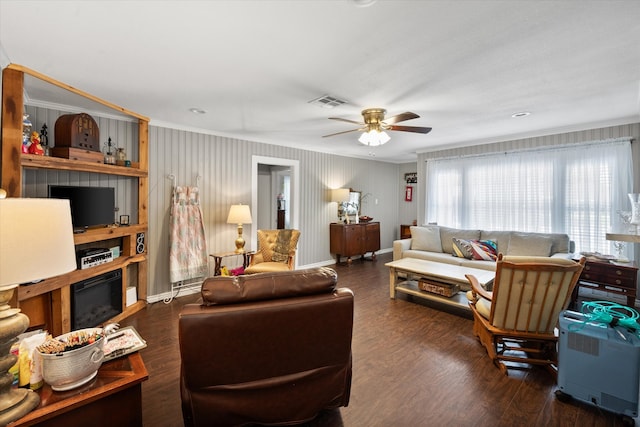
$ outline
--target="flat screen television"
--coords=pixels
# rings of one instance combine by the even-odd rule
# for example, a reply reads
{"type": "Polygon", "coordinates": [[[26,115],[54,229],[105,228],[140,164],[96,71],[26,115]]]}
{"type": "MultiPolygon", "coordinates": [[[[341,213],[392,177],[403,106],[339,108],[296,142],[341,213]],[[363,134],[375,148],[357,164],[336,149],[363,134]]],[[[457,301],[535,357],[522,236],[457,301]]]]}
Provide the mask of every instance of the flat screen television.
{"type": "Polygon", "coordinates": [[[75,230],[105,226],[114,223],[115,203],[115,193],[114,188],[108,187],[91,187],[73,186],[49,185],[48,190],[48,194],[49,198],[67,199],[70,200],[71,212],[73,226],[75,230]]]}

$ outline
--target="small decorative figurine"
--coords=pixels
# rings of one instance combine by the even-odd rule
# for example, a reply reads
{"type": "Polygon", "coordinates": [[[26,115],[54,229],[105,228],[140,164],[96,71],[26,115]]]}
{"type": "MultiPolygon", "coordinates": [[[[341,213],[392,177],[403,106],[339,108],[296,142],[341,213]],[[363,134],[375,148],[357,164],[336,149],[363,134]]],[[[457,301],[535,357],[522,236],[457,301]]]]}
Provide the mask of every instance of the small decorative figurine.
{"type": "Polygon", "coordinates": [[[44,154],[45,156],[49,156],[50,154],[49,150],[50,148],[48,142],[48,133],[47,129],[48,129],[46,124],[43,124],[40,135],[40,142],[44,150],[44,154]]]}
{"type": "Polygon", "coordinates": [[[40,140],[40,136],[37,131],[33,131],[31,134],[30,143],[28,150],[29,154],[41,155],[45,155],[45,151],[42,146],[40,140]]]}

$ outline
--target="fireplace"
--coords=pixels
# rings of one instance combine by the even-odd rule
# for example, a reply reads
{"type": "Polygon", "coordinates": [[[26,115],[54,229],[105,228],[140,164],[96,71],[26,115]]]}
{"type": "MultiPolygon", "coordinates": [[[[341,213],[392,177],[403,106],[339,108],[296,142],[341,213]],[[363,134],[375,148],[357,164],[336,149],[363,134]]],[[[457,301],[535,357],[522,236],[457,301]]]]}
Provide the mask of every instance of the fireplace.
{"type": "Polygon", "coordinates": [[[71,285],[71,324],[72,330],[94,327],[113,317],[122,312],[122,271],[118,269],[71,285]]]}

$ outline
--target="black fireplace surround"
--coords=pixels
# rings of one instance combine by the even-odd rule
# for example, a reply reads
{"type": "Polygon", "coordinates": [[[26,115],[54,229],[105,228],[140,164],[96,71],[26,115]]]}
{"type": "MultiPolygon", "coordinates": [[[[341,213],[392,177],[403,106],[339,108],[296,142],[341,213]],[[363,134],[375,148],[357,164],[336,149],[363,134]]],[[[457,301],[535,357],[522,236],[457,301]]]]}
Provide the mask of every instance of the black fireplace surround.
{"type": "Polygon", "coordinates": [[[122,274],[120,269],[118,269],[71,285],[71,324],[72,330],[95,327],[122,312],[122,274]]]}

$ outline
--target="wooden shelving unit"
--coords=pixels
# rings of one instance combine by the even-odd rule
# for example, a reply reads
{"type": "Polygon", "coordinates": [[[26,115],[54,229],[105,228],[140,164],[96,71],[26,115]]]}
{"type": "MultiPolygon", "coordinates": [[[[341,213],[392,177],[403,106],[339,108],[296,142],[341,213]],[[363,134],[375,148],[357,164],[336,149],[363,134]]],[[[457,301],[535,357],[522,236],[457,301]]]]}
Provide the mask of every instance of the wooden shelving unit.
{"type": "Polygon", "coordinates": [[[92,173],[100,173],[112,175],[135,177],[148,177],[148,171],[140,169],[139,164],[135,164],[130,167],[100,164],[54,157],[28,154],[21,154],[21,166],[28,168],[52,169],[78,171],[92,173]]]}
{"type": "MultiPolygon", "coordinates": [[[[14,296],[14,304],[30,317],[31,327],[43,327],[54,335],[69,332],[71,327],[71,284],[117,269],[122,271],[123,292],[122,313],[111,320],[118,321],[146,307],[148,255],[146,243],[143,253],[137,253],[136,238],[141,233],[148,234],[148,118],[130,111],[30,69],[16,64],[10,64],[2,71],[2,123],[0,186],[7,191],[8,197],[22,197],[22,180],[25,169],[48,169],[120,176],[136,180],[130,185],[138,194],[137,218],[131,218],[132,225],[125,227],[109,227],[91,230],[74,236],[75,246],[104,243],[116,239],[122,248],[121,256],[108,263],[47,279],[35,284],[21,286],[14,296]],[[24,93],[29,92],[30,84],[39,89],[46,88],[46,93],[77,100],[80,108],[91,105],[102,111],[137,123],[138,135],[138,159],[129,167],[118,166],[22,153],[22,117],[24,110],[24,93]],[[127,307],[125,297],[127,284],[136,284],[138,301],[127,307]]],[[[61,100],[47,99],[48,103],[61,100]]]]}

